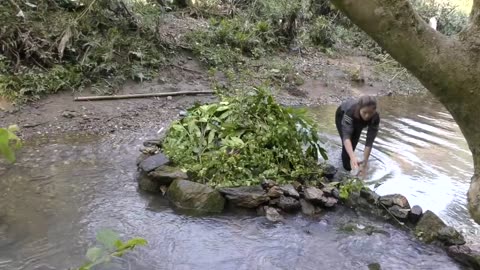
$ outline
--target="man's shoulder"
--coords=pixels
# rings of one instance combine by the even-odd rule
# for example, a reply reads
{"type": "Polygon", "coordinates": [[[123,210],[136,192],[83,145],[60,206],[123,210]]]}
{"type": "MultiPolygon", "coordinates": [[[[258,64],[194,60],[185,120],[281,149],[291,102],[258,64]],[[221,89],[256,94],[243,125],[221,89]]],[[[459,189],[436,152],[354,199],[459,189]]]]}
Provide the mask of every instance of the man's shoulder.
{"type": "Polygon", "coordinates": [[[350,98],[342,102],[341,107],[344,112],[347,112],[352,113],[355,105],[357,103],[355,99],[350,98]]]}

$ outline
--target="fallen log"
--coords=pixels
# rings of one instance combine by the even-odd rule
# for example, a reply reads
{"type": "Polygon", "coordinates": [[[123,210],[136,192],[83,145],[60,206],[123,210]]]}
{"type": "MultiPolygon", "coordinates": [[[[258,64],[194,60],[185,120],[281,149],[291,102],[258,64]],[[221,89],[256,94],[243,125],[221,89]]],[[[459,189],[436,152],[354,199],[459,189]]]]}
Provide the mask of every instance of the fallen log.
{"type": "Polygon", "coordinates": [[[94,96],[76,97],[75,96],[74,101],[86,101],[107,100],[127,99],[136,98],[159,97],[175,96],[184,95],[189,95],[210,94],[214,94],[214,91],[180,91],[178,92],[168,92],[156,93],[134,94],[117,95],[103,96],[94,96]]]}

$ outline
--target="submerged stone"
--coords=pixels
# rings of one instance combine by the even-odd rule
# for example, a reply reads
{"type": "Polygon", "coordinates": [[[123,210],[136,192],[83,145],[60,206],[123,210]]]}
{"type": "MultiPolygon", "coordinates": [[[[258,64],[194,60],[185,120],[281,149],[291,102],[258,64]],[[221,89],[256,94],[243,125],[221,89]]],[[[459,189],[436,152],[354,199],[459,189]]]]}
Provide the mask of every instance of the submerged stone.
{"type": "Polygon", "coordinates": [[[159,182],[155,181],[152,180],[146,173],[142,172],[138,175],[137,179],[140,190],[141,189],[148,192],[160,192],[160,188],[161,184],[159,182]]]}
{"type": "Polygon", "coordinates": [[[463,236],[451,226],[449,226],[442,228],[438,233],[438,239],[443,243],[448,246],[457,245],[464,245],[466,242],[463,236]]]}
{"type": "Polygon", "coordinates": [[[225,196],[228,201],[237,206],[247,208],[255,208],[262,204],[263,204],[269,201],[269,198],[262,188],[261,186],[253,186],[249,187],[225,188],[218,189],[225,196]]]}
{"type": "Polygon", "coordinates": [[[302,213],[305,215],[311,216],[317,213],[316,207],[314,205],[307,201],[303,199],[300,199],[300,202],[302,213]]]}
{"type": "Polygon", "coordinates": [[[474,269],[480,269],[480,251],[478,250],[473,250],[469,247],[464,245],[459,246],[457,245],[453,245],[455,246],[450,246],[447,250],[448,255],[458,262],[462,264],[470,267],[474,269]]]}
{"type": "Polygon", "coordinates": [[[158,153],[158,154],[151,156],[148,157],[141,162],[140,162],[139,166],[141,170],[147,173],[152,171],[156,169],[161,166],[168,164],[170,162],[168,158],[162,153],[158,153]]]}
{"type": "Polygon", "coordinates": [[[368,269],[371,270],[381,270],[381,265],[378,263],[371,263],[368,265],[368,269]]]}
{"type": "Polygon", "coordinates": [[[285,219],[283,217],[278,211],[278,210],[273,207],[270,207],[266,206],[265,209],[265,215],[267,219],[268,220],[272,222],[279,222],[285,219]]]}
{"type": "Polygon", "coordinates": [[[225,200],[221,194],[216,190],[206,185],[185,180],[177,179],[171,184],[167,192],[167,195],[171,202],[177,207],[183,210],[188,210],[200,213],[218,213],[222,212],[224,208],[225,200]]]}

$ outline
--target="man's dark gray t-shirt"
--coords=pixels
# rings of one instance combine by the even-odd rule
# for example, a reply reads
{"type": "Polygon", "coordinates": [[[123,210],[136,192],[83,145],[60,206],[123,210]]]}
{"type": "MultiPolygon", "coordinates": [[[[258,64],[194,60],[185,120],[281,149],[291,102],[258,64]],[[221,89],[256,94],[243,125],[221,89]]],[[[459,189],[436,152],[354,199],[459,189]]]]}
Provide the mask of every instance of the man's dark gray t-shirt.
{"type": "Polygon", "coordinates": [[[348,100],[341,103],[340,109],[343,113],[341,121],[342,140],[345,140],[346,137],[351,139],[353,135],[359,136],[364,127],[368,127],[366,141],[366,146],[371,147],[377,135],[380,121],[380,115],[376,112],[369,121],[364,121],[358,114],[358,104],[356,100],[348,100]]]}

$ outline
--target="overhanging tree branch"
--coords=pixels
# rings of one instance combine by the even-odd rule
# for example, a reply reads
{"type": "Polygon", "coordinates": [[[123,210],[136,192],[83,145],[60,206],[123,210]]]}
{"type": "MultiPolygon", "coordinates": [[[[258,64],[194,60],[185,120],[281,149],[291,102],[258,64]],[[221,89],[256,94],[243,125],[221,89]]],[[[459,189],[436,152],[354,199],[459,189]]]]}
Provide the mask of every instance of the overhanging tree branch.
{"type": "MultiPolygon", "coordinates": [[[[394,58],[416,76],[427,88],[431,89],[430,85],[446,85],[453,75],[451,71],[455,70],[464,72],[464,65],[465,61],[469,62],[468,56],[460,52],[465,48],[460,41],[445,36],[431,28],[414,10],[408,0],[330,0],[358,26],[368,34],[394,58]],[[432,72],[442,76],[431,77],[432,72]],[[445,70],[447,62],[450,68],[445,70]],[[455,57],[451,58],[453,53],[455,57]]],[[[440,92],[441,88],[435,87],[440,92]]]]}
{"type": "Polygon", "coordinates": [[[371,37],[396,60],[410,71],[445,106],[455,119],[467,141],[473,157],[475,171],[468,194],[469,209],[475,221],[480,224],[480,126],[478,122],[480,107],[480,0],[474,0],[469,26],[457,37],[447,37],[429,27],[414,10],[408,0],[330,0],[352,21],[371,37]]]}
{"type": "Polygon", "coordinates": [[[473,0],[472,11],[471,9],[470,19],[472,23],[478,26],[480,26],[480,0],[473,0]]]}

